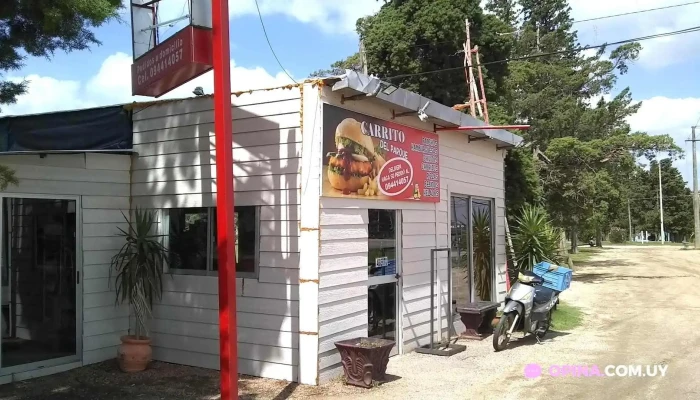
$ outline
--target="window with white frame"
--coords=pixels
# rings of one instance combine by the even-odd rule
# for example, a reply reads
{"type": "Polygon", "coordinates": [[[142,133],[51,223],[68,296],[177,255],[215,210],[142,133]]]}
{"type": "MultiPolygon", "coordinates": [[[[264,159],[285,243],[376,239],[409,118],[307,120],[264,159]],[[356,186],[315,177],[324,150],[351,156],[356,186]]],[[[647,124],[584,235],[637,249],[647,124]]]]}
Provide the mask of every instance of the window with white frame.
{"type": "MultiPolygon", "coordinates": [[[[216,218],[216,208],[207,207],[197,208],[175,208],[163,210],[163,231],[167,247],[170,251],[169,268],[172,273],[207,275],[217,275],[218,265],[216,218]]],[[[235,248],[237,276],[246,278],[257,277],[258,266],[259,220],[257,206],[237,206],[234,208],[236,235],[235,248]]]]}

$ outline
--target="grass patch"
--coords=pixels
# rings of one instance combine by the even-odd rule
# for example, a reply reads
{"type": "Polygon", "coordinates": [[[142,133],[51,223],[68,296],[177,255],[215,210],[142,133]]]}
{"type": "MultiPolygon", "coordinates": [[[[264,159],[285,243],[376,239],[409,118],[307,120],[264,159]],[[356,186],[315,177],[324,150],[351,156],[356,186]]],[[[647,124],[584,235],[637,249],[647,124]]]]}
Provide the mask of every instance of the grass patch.
{"type": "Polygon", "coordinates": [[[675,242],[666,242],[662,245],[660,241],[652,241],[641,243],[643,242],[637,242],[626,241],[626,242],[616,244],[607,242],[603,242],[603,246],[609,245],[616,246],[614,245],[635,246],[683,246],[682,241],[681,243],[675,242]]]}
{"type": "Polygon", "coordinates": [[[570,254],[571,259],[574,265],[587,262],[595,255],[602,252],[603,250],[599,248],[583,247],[579,247],[578,253],[574,254],[570,254]]]}
{"type": "Polygon", "coordinates": [[[571,330],[581,325],[583,321],[583,312],[578,308],[563,302],[561,302],[557,305],[557,309],[552,313],[552,327],[557,330],[561,330],[566,331],[571,330]]]}

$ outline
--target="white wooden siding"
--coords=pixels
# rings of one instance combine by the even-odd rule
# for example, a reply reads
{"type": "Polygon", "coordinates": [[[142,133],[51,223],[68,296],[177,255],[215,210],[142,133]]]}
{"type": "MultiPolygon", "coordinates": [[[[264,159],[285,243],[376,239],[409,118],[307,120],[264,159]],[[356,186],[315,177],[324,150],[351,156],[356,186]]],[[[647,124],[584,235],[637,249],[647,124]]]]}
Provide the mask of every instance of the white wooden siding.
{"type": "Polygon", "coordinates": [[[20,185],[7,187],[6,194],[67,195],[80,196],[82,225],[78,234],[82,231],[82,256],[76,258],[77,266],[82,262],[82,277],[81,281],[83,309],[77,311],[82,313],[82,361],[84,365],[116,357],[116,349],[120,342],[119,337],[128,332],[128,306],[115,307],[115,297],[114,286],[108,283],[110,260],[123,243],[116,235],[119,227],[126,227],[123,211],[128,217],[129,201],[129,178],[130,156],[101,154],[49,154],[44,158],[34,155],[0,155],[0,163],[14,169],[20,185]]]}
{"type": "MultiPolygon", "coordinates": [[[[300,90],[295,88],[251,93],[233,98],[233,141],[235,205],[260,206],[260,229],[259,278],[237,280],[237,308],[239,373],[293,381],[298,380],[299,344],[300,182],[302,140],[300,124],[300,90]]],[[[216,205],[216,169],[212,98],[201,98],[155,105],[134,112],[134,149],[139,153],[133,164],[132,185],[133,205],[155,209],[182,207],[212,207],[216,205]]],[[[165,290],[162,301],[154,307],[154,318],[152,322],[154,358],[161,361],[219,369],[218,312],[218,278],[211,276],[170,275],[166,277],[165,290]]]]}
{"type": "Polygon", "coordinates": [[[342,366],[334,342],[367,335],[367,314],[368,216],[368,209],[344,209],[342,199],[330,199],[322,198],[321,203],[320,226],[321,227],[319,285],[319,381],[323,383],[342,373],[342,366]]]}
{"type": "MultiPolygon", "coordinates": [[[[441,201],[436,204],[402,202],[398,203],[365,200],[322,199],[321,238],[336,239],[331,242],[321,241],[321,273],[323,282],[324,268],[333,268],[333,273],[351,274],[354,265],[367,265],[367,239],[341,239],[335,225],[342,225],[341,232],[353,237],[361,235],[360,225],[366,224],[366,210],[372,208],[402,209],[402,278],[399,283],[402,300],[402,336],[404,353],[427,343],[430,337],[430,248],[448,247],[450,231],[449,200],[451,193],[493,199],[496,234],[495,292],[497,301],[502,301],[505,296],[505,251],[503,151],[497,150],[495,144],[483,141],[468,143],[466,134],[459,132],[441,132],[439,136],[440,150],[441,201]]],[[[446,253],[441,253],[438,257],[439,275],[441,299],[436,295],[436,304],[441,303],[442,307],[435,310],[435,319],[440,312],[443,332],[448,328],[446,316],[449,305],[447,278],[448,268],[446,253]]],[[[381,106],[372,99],[361,101],[347,102],[341,107],[388,121],[392,120],[392,109],[381,106]]],[[[324,301],[343,301],[353,303],[354,296],[366,295],[366,288],[350,283],[340,289],[333,288],[333,296],[329,299],[327,293],[321,292],[321,312],[323,316],[324,301]]],[[[320,365],[328,365],[321,371],[327,371],[326,379],[339,372],[336,353],[329,349],[327,354],[320,349],[320,365]]],[[[395,122],[426,131],[433,131],[433,123],[423,123],[413,116],[396,119],[395,122]]],[[[340,96],[326,88],[322,93],[323,100],[336,106],[340,106],[340,96]]],[[[353,335],[367,328],[347,324],[346,330],[353,335]]],[[[457,326],[458,331],[464,328],[457,326]]]]}

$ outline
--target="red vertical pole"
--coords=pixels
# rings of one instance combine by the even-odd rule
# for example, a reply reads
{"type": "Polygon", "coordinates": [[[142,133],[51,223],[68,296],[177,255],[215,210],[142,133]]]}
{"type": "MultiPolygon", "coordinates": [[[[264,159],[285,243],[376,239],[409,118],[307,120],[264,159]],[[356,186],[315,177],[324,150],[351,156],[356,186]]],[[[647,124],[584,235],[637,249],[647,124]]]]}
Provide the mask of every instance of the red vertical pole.
{"type": "Polygon", "coordinates": [[[212,0],[213,65],[214,73],[214,99],[217,190],[217,231],[219,310],[220,362],[221,400],[238,399],[237,338],[236,311],[236,271],[235,256],[234,193],[232,141],[231,88],[228,0],[212,0]]]}

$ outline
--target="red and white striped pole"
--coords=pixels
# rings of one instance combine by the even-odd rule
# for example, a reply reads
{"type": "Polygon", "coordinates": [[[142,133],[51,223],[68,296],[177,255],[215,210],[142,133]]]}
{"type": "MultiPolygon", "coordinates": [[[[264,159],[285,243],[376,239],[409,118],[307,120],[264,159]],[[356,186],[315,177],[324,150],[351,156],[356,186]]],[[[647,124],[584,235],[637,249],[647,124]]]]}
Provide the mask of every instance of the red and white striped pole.
{"type": "Polygon", "coordinates": [[[236,268],[235,257],[234,190],[232,144],[231,86],[228,0],[212,0],[213,67],[214,73],[214,99],[217,190],[217,233],[219,309],[220,359],[221,400],[238,399],[237,333],[236,314],[236,268]]]}

